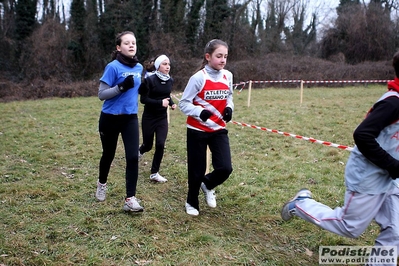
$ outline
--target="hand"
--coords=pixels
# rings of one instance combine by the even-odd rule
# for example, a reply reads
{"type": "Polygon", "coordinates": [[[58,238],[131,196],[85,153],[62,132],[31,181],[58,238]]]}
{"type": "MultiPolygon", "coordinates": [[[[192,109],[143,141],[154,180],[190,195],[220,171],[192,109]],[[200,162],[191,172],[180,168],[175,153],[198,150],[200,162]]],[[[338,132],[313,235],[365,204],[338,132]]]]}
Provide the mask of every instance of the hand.
{"type": "Polygon", "coordinates": [[[125,92],[134,87],[134,82],[133,75],[130,75],[126,77],[123,82],[119,83],[118,85],[119,89],[121,92],[125,92]]]}
{"type": "Polygon", "coordinates": [[[224,110],[223,115],[223,119],[226,123],[230,121],[231,121],[232,117],[232,112],[233,112],[231,108],[230,107],[226,107],[224,110]]]}
{"type": "Polygon", "coordinates": [[[205,122],[206,121],[209,119],[212,114],[210,111],[204,109],[201,113],[200,116],[201,120],[205,122]]]}
{"type": "Polygon", "coordinates": [[[166,108],[169,106],[169,99],[171,98],[166,98],[162,100],[162,106],[166,108]]]}
{"type": "Polygon", "coordinates": [[[176,104],[173,104],[171,107],[172,110],[175,110],[177,106],[176,104]]]}

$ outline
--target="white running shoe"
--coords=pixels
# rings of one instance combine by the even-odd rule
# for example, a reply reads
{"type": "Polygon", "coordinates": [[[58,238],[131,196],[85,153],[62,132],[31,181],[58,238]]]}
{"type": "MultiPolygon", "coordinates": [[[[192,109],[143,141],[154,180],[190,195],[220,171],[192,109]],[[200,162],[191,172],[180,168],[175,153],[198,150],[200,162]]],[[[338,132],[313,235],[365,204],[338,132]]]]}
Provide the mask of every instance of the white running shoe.
{"type": "Polygon", "coordinates": [[[193,207],[188,203],[185,204],[186,212],[186,213],[192,216],[197,216],[199,215],[199,211],[195,208],[193,207]]]}
{"type": "Polygon", "coordinates": [[[97,188],[96,193],[95,195],[98,201],[105,201],[106,197],[107,186],[106,182],[105,184],[101,184],[98,180],[97,182],[97,188]]]}
{"type": "Polygon", "coordinates": [[[137,198],[134,196],[133,196],[129,198],[126,198],[123,208],[124,211],[138,212],[142,212],[144,208],[141,206],[140,205],[137,198]]]}
{"type": "Polygon", "coordinates": [[[207,189],[206,185],[203,183],[201,183],[201,188],[205,196],[205,199],[209,207],[214,208],[217,206],[216,201],[216,197],[215,192],[216,191],[207,189]]]}
{"type": "Polygon", "coordinates": [[[156,174],[151,174],[150,176],[150,180],[156,182],[162,183],[167,182],[167,179],[161,176],[159,173],[154,173],[156,174]]]}

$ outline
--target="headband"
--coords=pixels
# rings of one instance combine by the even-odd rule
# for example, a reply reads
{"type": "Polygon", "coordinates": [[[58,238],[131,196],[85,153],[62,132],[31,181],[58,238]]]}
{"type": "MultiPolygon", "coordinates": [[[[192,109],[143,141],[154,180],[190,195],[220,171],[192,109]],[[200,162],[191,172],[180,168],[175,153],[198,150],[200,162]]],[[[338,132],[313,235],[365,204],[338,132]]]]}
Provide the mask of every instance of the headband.
{"type": "Polygon", "coordinates": [[[160,65],[164,60],[169,59],[166,55],[161,55],[155,60],[154,65],[156,70],[158,70],[158,69],[160,65]]]}

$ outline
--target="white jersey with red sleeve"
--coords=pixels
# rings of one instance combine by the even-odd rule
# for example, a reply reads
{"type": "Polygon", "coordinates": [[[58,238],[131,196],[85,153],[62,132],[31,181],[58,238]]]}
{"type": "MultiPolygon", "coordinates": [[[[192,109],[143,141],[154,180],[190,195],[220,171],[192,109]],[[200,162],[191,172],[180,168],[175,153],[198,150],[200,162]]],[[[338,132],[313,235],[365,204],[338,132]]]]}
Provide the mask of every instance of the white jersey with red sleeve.
{"type": "Polygon", "coordinates": [[[225,69],[219,70],[215,70],[206,65],[205,68],[199,71],[191,77],[184,91],[182,98],[179,103],[179,107],[183,113],[187,114],[187,127],[196,130],[208,132],[214,132],[225,128],[226,124],[223,118],[223,112],[226,107],[234,108],[233,101],[233,94],[232,83],[233,77],[231,72],[225,69]],[[201,120],[200,115],[204,108],[212,113],[211,117],[205,122],[201,120]]]}

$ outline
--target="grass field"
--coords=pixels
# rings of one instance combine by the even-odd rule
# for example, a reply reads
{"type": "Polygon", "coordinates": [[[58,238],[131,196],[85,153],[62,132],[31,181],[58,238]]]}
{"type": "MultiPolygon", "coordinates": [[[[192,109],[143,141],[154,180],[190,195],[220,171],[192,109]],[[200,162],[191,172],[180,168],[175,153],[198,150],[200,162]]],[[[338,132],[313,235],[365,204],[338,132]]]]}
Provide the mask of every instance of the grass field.
{"type": "MultiPolygon", "coordinates": [[[[285,223],[280,217],[281,205],[296,193],[299,188],[306,187],[312,190],[314,198],[332,207],[342,205],[345,188],[343,174],[349,151],[243,126],[228,123],[234,170],[230,178],[216,190],[218,207],[212,210],[201,200],[201,213],[197,218],[185,214],[184,206],[187,190],[185,135],[185,116],[178,110],[170,111],[170,125],[165,156],[159,172],[170,180],[164,184],[152,184],[149,179],[153,150],[143,156],[140,167],[137,195],[146,210],[140,214],[125,214],[122,209],[125,194],[124,175],[124,154],[121,140],[109,175],[107,201],[99,203],[94,198],[101,148],[97,127],[102,102],[94,97],[0,103],[0,265],[8,265],[292,265],[318,265],[318,246],[345,245],[372,246],[379,229],[374,223],[357,239],[349,239],[335,235],[297,218],[285,223]]],[[[258,89],[251,91],[251,107],[247,107],[247,90],[234,94],[235,110],[232,120],[353,147],[352,133],[371,106],[385,91],[385,86],[372,85],[367,87],[321,88],[306,88],[300,105],[300,89],[258,89]]]]}

